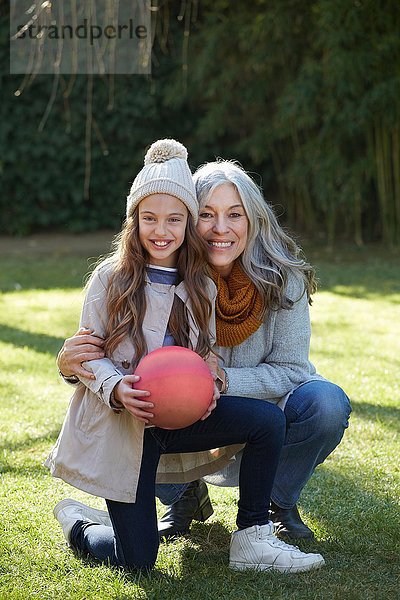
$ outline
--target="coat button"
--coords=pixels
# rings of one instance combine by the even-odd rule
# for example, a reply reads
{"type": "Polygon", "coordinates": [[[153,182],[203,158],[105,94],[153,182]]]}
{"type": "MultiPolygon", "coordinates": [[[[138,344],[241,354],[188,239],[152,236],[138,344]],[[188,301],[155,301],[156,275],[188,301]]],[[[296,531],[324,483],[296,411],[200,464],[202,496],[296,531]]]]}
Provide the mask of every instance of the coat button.
{"type": "Polygon", "coordinates": [[[122,361],[122,366],[124,369],[128,369],[130,365],[130,361],[129,361],[125,359],[125,360],[122,361]]]}

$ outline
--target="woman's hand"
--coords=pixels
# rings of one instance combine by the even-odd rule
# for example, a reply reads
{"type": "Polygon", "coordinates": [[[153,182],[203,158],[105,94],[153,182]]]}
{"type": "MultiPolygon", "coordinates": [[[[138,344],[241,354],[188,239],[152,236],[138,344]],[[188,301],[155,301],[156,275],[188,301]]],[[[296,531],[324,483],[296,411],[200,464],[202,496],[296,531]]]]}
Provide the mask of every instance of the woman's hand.
{"type": "Polygon", "coordinates": [[[133,384],[140,380],[140,377],[136,375],[127,375],[114,387],[114,396],[115,400],[125,407],[130,414],[139,420],[147,424],[154,414],[147,411],[154,408],[154,404],[145,399],[150,395],[150,392],[133,388],[133,384]]]}
{"type": "Polygon", "coordinates": [[[219,366],[217,368],[217,374],[218,388],[221,394],[225,393],[227,388],[226,373],[224,369],[219,366]]]}
{"type": "Polygon", "coordinates": [[[82,365],[83,362],[98,359],[104,358],[105,355],[103,349],[104,341],[102,338],[92,335],[94,331],[84,328],[80,328],[72,337],[66,339],[57,357],[57,365],[60,371],[65,377],[76,376],[80,376],[94,380],[95,376],[92,372],[85,369],[82,365]]]}

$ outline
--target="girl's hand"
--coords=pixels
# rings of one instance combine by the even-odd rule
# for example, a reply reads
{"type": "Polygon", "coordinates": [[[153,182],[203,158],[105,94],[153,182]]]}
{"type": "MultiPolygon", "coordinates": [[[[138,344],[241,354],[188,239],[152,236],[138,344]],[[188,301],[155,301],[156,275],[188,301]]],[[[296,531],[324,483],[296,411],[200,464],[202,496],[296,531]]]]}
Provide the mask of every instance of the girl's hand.
{"type": "Polygon", "coordinates": [[[147,424],[154,414],[148,411],[154,408],[154,404],[145,399],[150,395],[150,392],[132,388],[133,384],[140,380],[140,377],[135,375],[127,375],[114,387],[114,397],[119,403],[123,405],[130,414],[139,420],[147,424]]]}
{"type": "Polygon", "coordinates": [[[217,402],[217,401],[220,397],[220,393],[215,382],[216,378],[216,376],[213,372],[214,382],[214,392],[212,400],[207,410],[201,418],[200,420],[204,420],[209,417],[212,411],[216,408],[217,402]]]}
{"type": "Polygon", "coordinates": [[[82,365],[83,362],[98,359],[104,358],[105,355],[103,350],[104,340],[94,335],[92,330],[84,328],[80,328],[74,336],[66,339],[57,357],[57,365],[60,371],[65,377],[74,376],[80,376],[94,380],[95,376],[92,372],[85,369],[82,365]]]}

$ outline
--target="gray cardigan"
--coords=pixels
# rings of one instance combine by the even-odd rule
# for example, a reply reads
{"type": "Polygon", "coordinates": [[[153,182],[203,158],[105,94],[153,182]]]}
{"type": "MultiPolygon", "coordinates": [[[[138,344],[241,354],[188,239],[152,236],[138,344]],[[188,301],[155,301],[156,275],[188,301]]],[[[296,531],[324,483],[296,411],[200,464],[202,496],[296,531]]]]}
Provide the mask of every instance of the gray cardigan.
{"type": "MultiPolygon", "coordinates": [[[[294,302],[292,309],[280,309],[276,311],[270,311],[261,327],[240,345],[230,348],[216,347],[223,359],[229,382],[228,395],[250,397],[277,403],[282,411],[290,394],[301,385],[312,380],[323,380],[324,378],[316,373],[315,367],[309,360],[309,351],[311,331],[308,302],[303,283],[296,275],[290,275],[285,295],[294,302]]],[[[238,486],[242,451],[240,451],[233,462],[221,471],[202,477],[208,483],[223,487],[238,486]]]]}
{"type": "Polygon", "coordinates": [[[290,274],[285,295],[294,302],[292,309],[280,309],[276,311],[270,311],[261,327],[240,345],[230,348],[216,347],[223,359],[229,382],[228,395],[252,397],[278,403],[283,408],[288,396],[298,386],[310,380],[323,379],[309,360],[309,353],[311,330],[308,301],[303,282],[298,276],[290,274]]]}

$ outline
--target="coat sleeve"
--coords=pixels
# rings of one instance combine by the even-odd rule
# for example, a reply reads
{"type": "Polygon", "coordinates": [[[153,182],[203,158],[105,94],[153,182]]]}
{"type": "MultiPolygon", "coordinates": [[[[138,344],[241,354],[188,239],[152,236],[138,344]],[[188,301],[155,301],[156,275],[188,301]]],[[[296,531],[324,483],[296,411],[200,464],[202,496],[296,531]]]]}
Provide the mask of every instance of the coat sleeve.
{"type": "MultiPolygon", "coordinates": [[[[80,320],[80,327],[88,328],[93,330],[93,334],[100,337],[105,337],[107,320],[108,316],[106,308],[106,288],[108,277],[110,267],[101,266],[95,270],[92,276],[87,289],[80,320]]],[[[111,408],[110,399],[111,393],[117,383],[123,378],[123,374],[117,369],[111,360],[106,358],[84,362],[84,367],[95,375],[96,379],[92,380],[84,377],[79,377],[79,380],[89,389],[96,394],[99,399],[111,408]]]]}
{"type": "MultiPolygon", "coordinates": [[[[309,360],[309,354],[311,330],[308,301],[303,282],[292,276],[289,281],[286,293],[287,297],[293,301],[293,306],[289,309],[278,309],[274,320],[267,318],[262,327],[269,327],[273,326],[271,350],[266,356],[263,362],[253,367],[232,368],[224,367],[227,373],[229,381],[228,394],[232,395],[253,397],[277,402],[297,385],[303,382],[309,377],[312,366],[309,360]]],[[[245,347],[242,352],[246,352],[245,347]]]]}

